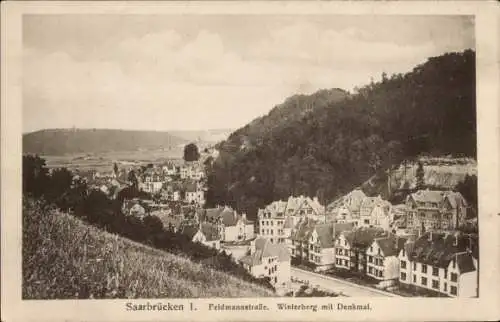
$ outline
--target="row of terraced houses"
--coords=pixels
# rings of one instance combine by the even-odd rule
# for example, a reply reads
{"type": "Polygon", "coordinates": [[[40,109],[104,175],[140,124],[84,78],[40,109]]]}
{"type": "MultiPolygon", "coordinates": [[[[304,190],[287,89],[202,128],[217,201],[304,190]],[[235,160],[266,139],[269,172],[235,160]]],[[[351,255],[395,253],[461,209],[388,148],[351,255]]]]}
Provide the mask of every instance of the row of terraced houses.
{"type": "Polygon", "coordinates": [[[396,286],[426,292],[436,296],[469,297],[478,296],[478,251],[477,236],[462,233],[457,229],[465,222],[466,216],[467,204],[460,192],[421,190],[407,196],[405,204],[393,205],[379,197],[368,197],[360,190],[355,190],[325,207],[320,204],[318,200],[303,196],[290,198],[285,201],[275,201],[258,212],[258,233],[260,238],[265,238],[271,243],[285,246],[294,261],[312,266],[318,271],[335,270],[365,276],[378,282],[379,287],[386,288],[396,286]]]}

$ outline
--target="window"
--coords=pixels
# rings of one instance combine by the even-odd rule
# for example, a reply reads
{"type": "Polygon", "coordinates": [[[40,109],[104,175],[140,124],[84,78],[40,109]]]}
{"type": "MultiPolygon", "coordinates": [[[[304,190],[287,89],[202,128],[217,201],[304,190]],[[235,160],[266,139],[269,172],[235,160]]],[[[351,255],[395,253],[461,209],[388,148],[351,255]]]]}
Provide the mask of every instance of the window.
{"type": "Polygon", "coordinates": [[[433,267],[433,270],[432,275],[434,276],[438,276],[439,275],[438,272],[439,274],[439,269],[437,267],[433,267]]]}
{"type": "Polygon", "coordinates": [[[368,272],[371,274],[373,271],[373,267],[370,266],[368,269],[368,272]]]}
{"type": "Polygon", "coordinates": [[[447,284],[445,281],[444,286],[444,291],[447,292],[447,284]]]}
{"type": "Polygon", "coordinates": [[[416,277],[417,276],[413,275],[413,283],[416,283],[416,277]]]}
{"type": "Polygon", "coordinates": [[[381,253],[380,247],[378,250],[378,255],[382,254],[381,253]]]}
{"type": "Polygon", "coordinates": [[[406,269],[406,261],[405,260],[401,260],[401,264],[400,265],[402,269],[406,269]]]}
{"type": "Polygon", "coordinates": [[[435,289],[439,289],[439,281],[437,280],[432,280],[432,288],[435,289]]]}
{"type": "Polygon", "coordinates": [[[373,262],[373,257],[372,256],[368,256],[368,262],[371,263],[373,262]]]}
{"type": "Polygon", "coordinates": [[[458,277],[456,273],[451,273],[451,276],[450,277],[452,282],[456,282],[457,281],[457,277],[458,277]]]}
{"type": "Polygon", "coordinates": [[[457,287],[453,286],[451,286],[450,289],[451,294],[453,295],[457,295],[457,287]]]}
{"type": "Polygon", "coordinates": [[[422,277],[421,280],[421,284],[425,286],[427,285],[427,278],[426,277],[422,277]]]}
{"type": "Polygon", "coordinates": [[[383,277],[383,272],[381,269],[378,273],[380,274],[377,276],[382,277],[383,277]]]}
{"type": "Polygon", "coordinates": [[[425,273],[423,274],[427,273],[427,265],[423,264],[422,265],[422,273],[425,273]]]}
{"type": "Polygon", "coordinates": [[[373,252],[373,248],[374,247],[370,246],[370,252],[373,252]]]}
{"type": "Polygon", "coordinates": [[[447,273],[447,268],[445,268],[444,273],[444,278],[446,279],[448,274],[447,273]]]}
{"type": "Polygon", "coordinates": [[[401,280],[405,281],[406,279],[406,273],[402,272],[401,275],[401,280]]]}
{"type": "Polygon", "coordinates": [[[417,266],[415,261],[413,265],[413,270],[416,271],[417,270],[417,266]]]}

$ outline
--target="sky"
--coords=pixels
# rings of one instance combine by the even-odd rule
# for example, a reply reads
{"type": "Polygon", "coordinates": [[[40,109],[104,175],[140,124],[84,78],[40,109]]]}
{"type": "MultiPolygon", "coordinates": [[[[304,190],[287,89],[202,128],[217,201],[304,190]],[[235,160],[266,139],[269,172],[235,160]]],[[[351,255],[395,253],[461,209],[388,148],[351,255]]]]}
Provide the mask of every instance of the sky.
{"type": "Polygon", "coordinates": [[[298,93],[307,94],[326,88],[341,88],[352,92],[355,87],[380,79],[382,72],[389,74],[407,72],[430,57],[474,47],[474,20],[465,16],[400,16],[282,15],[163,15],[24,15],[23,20],[23,133],[52,128],[101,128],[151,130],[196,130],[229,128],[236,129],[263,115],[290,96],[298,93]]]}

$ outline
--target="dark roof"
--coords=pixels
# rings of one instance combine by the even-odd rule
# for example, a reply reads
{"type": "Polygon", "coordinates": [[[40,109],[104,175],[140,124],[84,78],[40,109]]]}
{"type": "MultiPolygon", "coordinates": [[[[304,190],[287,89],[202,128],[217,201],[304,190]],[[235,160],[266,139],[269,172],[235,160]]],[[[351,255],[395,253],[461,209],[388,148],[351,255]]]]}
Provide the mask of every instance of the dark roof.
{"type": "Polygon", "coordinates": [[[201,231],[204,235],[207,241],[215,241],[220,239],[220,237],[217,228],[214,224],[205,222],[207,223],[201,223],[201,231]]]}
{"type": "Polygon", "coordinates": [[[185,235],[191,239],[195,236],[199,229],[199,226],[195,225],[186,225],[184,226],[183,226],[180,232],[185,235]]]}
{"type": "Polygon", "coordinates": [[[439,267],[446,268],[457,253],[461,253],[466,251],[471,248],[474,249],[477,242],[474,238],[458,233],[445,233],[429,232],[424,234],[416,240],[410,255],[411,260],[439,267]]]}
{"type": "Polygon", "coordinates": [[[381,237],[387,234],[382,228],[374,227],[361,227],[344,233],[345,238],[347,239],[352,247],[361,248],[363,249],[366,248],[372,244],[375,238],[381,237]]]}
{"type": "Polygon", "coordinates": [[[469,251],[465,253],[457,254],[455,259],[457,262],[458,268],[461,274],[471,272],[476,270],[473,260],[472,255],[469,251]]]}
{"type": "Polygon", "coordinates": [[[307,241],[314,230],[315,225],[315,221],[308,219],[305,220],[298,223],[296,230],[292,233],[292,239],[298,241],[307,241]]]}
{"type": "Polygon", "coordinates": [[[392,235],[388,237],[379,238],[375,239],[375,241],[379,246],[385,257],[393,256],[398,256],[399,252],[404,246],[407,239],[403,237],[396,237],[392,235]]]}
{"type": "Polygon", "coordinates": [[[325,223],[323,224],[316,224],[315,228],[318,235],[319,242],[323,248],[329,248],[334,247],[335,239],[339,236],[342,231],[350,230],[355,226],[351,223],[343,223],[339,224],[331,223],[325,223]]]}
{"type": "Polygon", "coordinates": [[[245,256],[239,260],[246,264],[254,266],[262,264],[262,259],[268,257],[277,257],[280,262],[289,261],[290,259],[290,254],[286,246],[279,244],[273,244],[266,238],[259,237],[253,242],[255,246],[255,251],[251,254],[245,256]]]}

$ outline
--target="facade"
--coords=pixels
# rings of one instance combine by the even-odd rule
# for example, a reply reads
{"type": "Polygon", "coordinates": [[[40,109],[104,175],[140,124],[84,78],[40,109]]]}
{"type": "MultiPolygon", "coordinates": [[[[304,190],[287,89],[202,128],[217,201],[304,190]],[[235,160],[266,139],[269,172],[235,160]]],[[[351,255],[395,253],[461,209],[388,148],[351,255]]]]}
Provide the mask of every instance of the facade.
{"type": "Polygon", "coordinates": [[[408,196],[406,200],[406,224],[408,228],[414,228],[427,231],[432,230],[455,230],[461,225],[465,223],[467,207],[467,203],[463,197],[459,192],[447,191],[420,190],[408,196]]]}
{"type": "Polygon", "coordinates": [[[298,197],[291,197],[286,201],[276,201],[267,206],[263,209],[259,209],[258,213],[259,229],[259,235],[270,240],[273,243],[286,244],[287,240],[290,236],[293,229],[302,218],[307,218],[319,221],[325,221],[325,211],[324,207],[319,202],[317,198],[312,199],[308,197],[300,196],[298,197]]]}
{"type": "Polygon", "coordinates": [[[376,238],[366,250],[367,260],[367,275],[379,281],[379,285],[384,287],[392,285],[399,279],[400,273],[399,269],[400,263],[398,256],[400,251],[403,247],[407,239],[393,235],[387,236],[389,237],[376,238]]]}
{"type": "Polygon", "coordinates": [[[335,242],[335,253],[336,251],[335,267],[339,269],[343,269],[362,274],[366,274],[368,261],[366,252],[368,247],[372,244],[375,238],[386,237],[389,233],[380,228],[372,227],[361,227],[348,231],[343,231],[338,237],[335,242]]]}
{"type": "Polygon", "coordinates": [[[254,228],[254,223],[246,218],[246,214],[238,214],[236,211],[229,207],[219,207],[217,208],[213,208],[200,210],[199,216],[201,222],[210,222],[216,224],[222,241],[227,242],[238,242],[250,240],[255,237],[254,228]]]}
{"type": "Polygon", "coordinates": [[[399,253],[400,267],[399,283],[404,287],[416,289],[422,289],[440,295],[454,297],[478,297],[478,251],[476,239],[459,233],[441,233],[427,232],[414,241],[407,242],[399,253]]]}
{"type": "Polygon", "coordinates": [[[271,243],[269,239],[260,237],[251,242],[249,254],[241,258],[240,261],[243,265],[254,277],[261,278],[269,278],[272,285],[276,288],[285,287],[289,285],[291,277],[290,255],[287,248],[284,245],[271,243]]]}
{"type": "Polygon", "coordinates": [[[359,218],[361,205],[366,196],[361,189],[355,189],[346,195],[336,200],[328,205],[326,210],[328,215],[332,217],[337,220],[344,220],[344,222],[350,218],[359,218]]]}
{"type": "Polygon", "coordinates": [[[310,220],[302,223],[300,223],[290,238],[291,242],[289,248],[293,257],[303,262],[305,261],[313,265],[317,271],[323,271],[334,267],[335,261],[335,239],[339,236],[342,231],[353,229],[353,224],[348,223],[341,224],[332,222],[328,223],[316,223],[310,220]]]}
{"type": "Polygon", "coordinates": [[[193,225],[186,225],[181,228],[180,232],[188,237],[194,242],[200,243],[206,246],[219,250],[220,248],[220,237],[218,233],[217,227],[213,224],[209,223],[201,223],[197,226],[193,225]]]}

